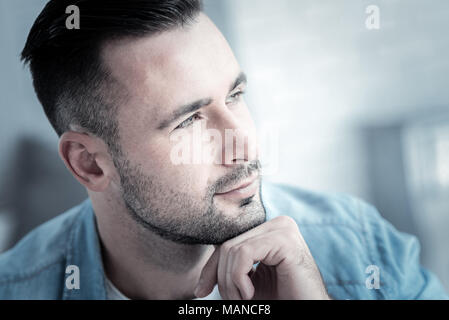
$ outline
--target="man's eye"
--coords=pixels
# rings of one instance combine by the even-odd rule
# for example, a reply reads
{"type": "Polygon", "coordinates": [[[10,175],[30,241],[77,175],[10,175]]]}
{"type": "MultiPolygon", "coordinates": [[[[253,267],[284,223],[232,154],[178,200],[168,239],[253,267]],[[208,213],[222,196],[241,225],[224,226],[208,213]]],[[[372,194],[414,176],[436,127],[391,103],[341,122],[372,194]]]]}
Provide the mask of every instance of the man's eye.
{"type": "Polygon", "coordinates": [[[185,120],[174,129],[178,129],[185,128],[191,125],[194,121],[199,119],[201,115],[197,114],[192,115],[192,116],[185,120]]]}
{"type": "Polygon", "coordinates": [[[243,91],[238,91],[233,94],[229,96],[229,97],[226,101],[226,103],[234,103],[240,100],[241,96],[246,92],[243,91]]]}

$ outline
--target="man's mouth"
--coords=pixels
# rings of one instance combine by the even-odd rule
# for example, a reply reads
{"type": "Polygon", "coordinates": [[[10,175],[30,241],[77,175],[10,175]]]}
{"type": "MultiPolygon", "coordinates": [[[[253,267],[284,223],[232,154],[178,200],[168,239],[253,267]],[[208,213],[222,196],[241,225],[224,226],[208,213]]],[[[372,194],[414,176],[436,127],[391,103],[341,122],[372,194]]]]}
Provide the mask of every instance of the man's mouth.
{"type": "Polygon", "coordinates": [[[256,174],[246,179],[240,183],[223,192],[218,193],[214,194],[217,196],[229,198],[237,198],[241,199],[250,197],[254,195],[257,191],[259,182],[258,175],[256,174]]]}

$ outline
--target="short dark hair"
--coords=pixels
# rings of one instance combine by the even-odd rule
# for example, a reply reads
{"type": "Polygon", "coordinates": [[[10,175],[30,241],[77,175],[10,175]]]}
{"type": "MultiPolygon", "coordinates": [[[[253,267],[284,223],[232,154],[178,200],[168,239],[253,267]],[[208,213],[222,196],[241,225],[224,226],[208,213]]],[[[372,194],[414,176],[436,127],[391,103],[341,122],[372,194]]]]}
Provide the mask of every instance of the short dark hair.
{"type": "Polygon", "coordinates": [[[77,125],[103,139],[107,144],[111,152],[117,151],[116,141],[119,136],[116,114],[118,104],[123,101],[126,94],[114,80],[101,60],[101,48],[109,40],[127,37],[141,37],[173,29],[193,21],[202,9],[202,0],[50,0],[36,20],[29,33],[26,44],[21,55],[22,60],[30,65],[35,91],[48,119],[59,136],[69,129],[71,124],[77,125]],[[67,17],[66,8],[71,5],[76,5],[80,12],[80,29],[67,29],[66,24],[67,17]]]}

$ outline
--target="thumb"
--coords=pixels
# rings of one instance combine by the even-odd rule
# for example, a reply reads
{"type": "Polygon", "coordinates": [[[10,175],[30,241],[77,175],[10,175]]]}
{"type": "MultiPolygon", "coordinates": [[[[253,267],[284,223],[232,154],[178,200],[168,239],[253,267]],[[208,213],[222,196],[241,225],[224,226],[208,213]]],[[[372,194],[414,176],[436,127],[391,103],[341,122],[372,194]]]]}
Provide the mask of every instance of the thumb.
{"type": "Polygon", "coordinates": [[[196,287],[194,292],[195,296],[201,298],[206,296],[210,294],[214,287],[217,282],[217,277],[218,265],[220,253],[220,246],[214,246],[215,250],[203,268],[200,277],[199,281],[196,287]]]}

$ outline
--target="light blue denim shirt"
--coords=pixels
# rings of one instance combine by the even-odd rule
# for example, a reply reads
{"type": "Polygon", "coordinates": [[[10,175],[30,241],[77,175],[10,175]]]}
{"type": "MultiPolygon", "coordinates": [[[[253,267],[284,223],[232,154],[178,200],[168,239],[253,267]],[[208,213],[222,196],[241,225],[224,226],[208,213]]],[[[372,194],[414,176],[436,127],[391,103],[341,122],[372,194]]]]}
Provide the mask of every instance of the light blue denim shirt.
{"type": "MultiPolygon", "coordinates": [[[[294,218],[320,270],[329,294],[335,299],[448,299],[449,297],[435,275],[422,267],[419,262],[419,244],[416,237],[399,232],[380,216],[375,208],[355,198],[339,194],[321,194],[309,192],[295,187],[262,182],[262,198],[267,214],[268,220],[280,215],[287,215],[294,218]]],[[[105,279],[95,217],[90,200],[86,198],[84,202],[40,226],[26,236],[12,249],[0,255],[0,299],[106,299],[105,279]],[[66,267],[74,265],[79,268],[79,288],[67,284],[74,273],[66,267]]]]}

